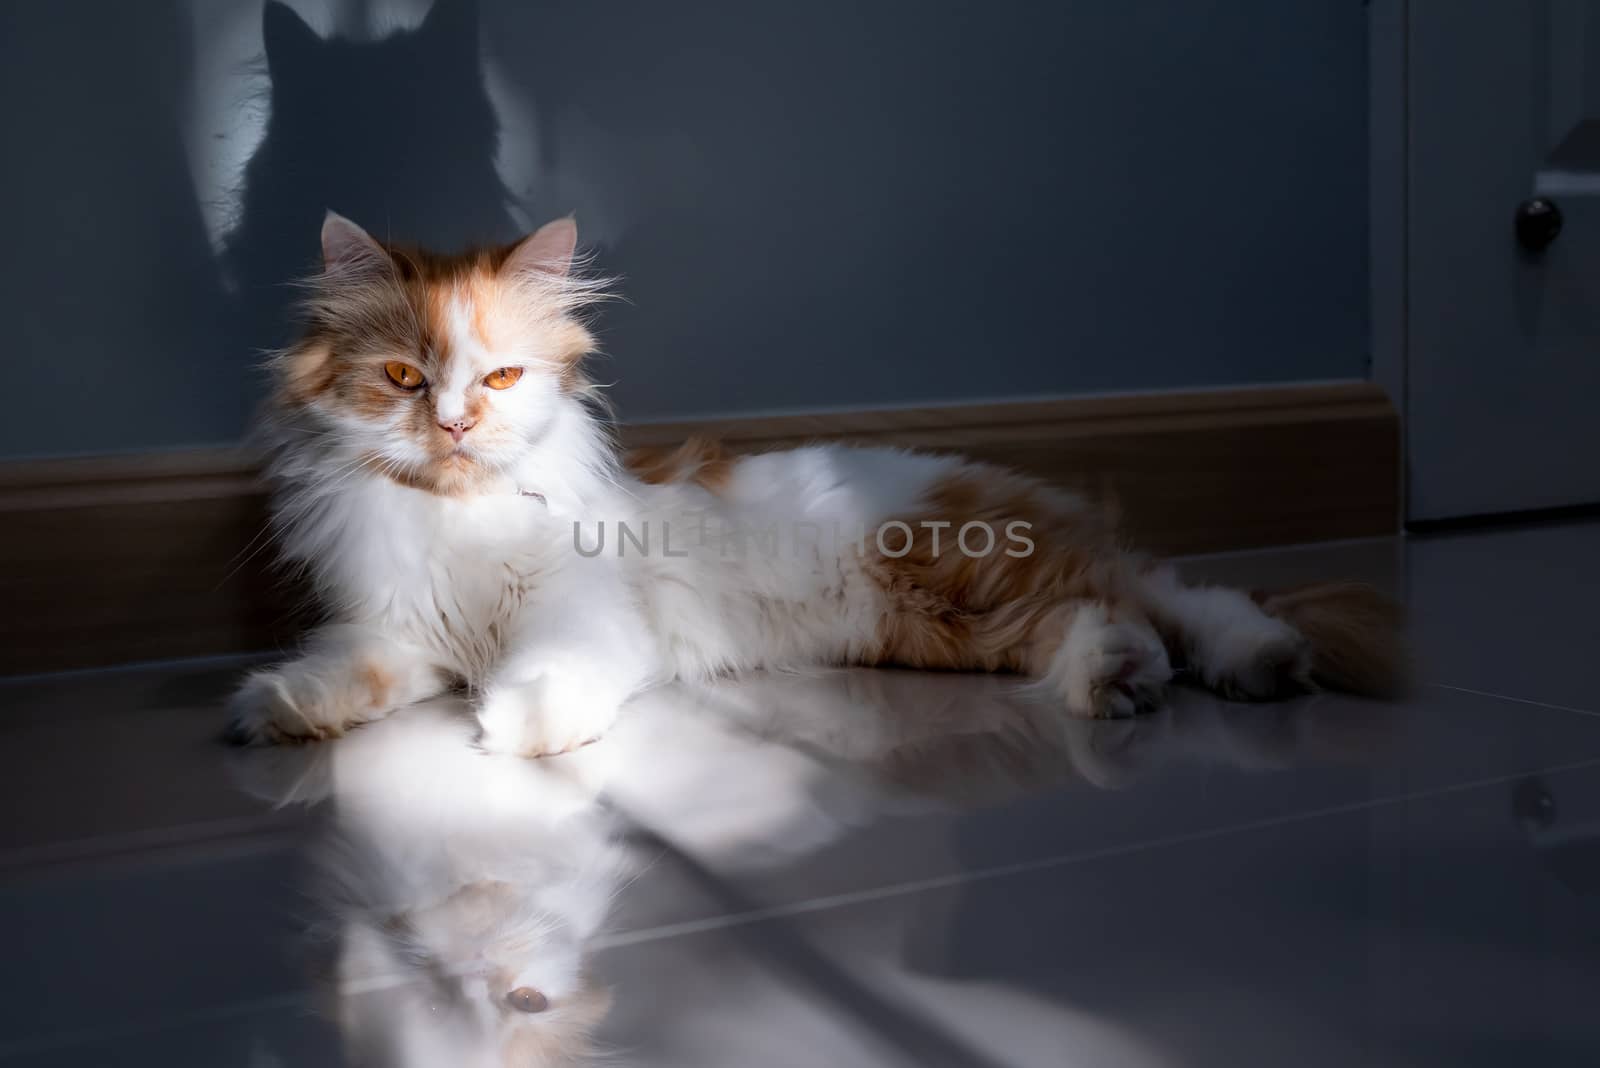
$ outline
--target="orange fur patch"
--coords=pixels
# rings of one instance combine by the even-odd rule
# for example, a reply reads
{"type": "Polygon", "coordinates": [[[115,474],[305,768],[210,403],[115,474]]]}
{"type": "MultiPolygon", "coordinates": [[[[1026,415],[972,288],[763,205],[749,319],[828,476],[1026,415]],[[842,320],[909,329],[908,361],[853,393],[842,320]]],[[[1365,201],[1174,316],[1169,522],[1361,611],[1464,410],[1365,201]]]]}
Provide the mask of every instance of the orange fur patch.
{"type": "Polygon", "coordinates": [[[1403,612],[1398,603],[1372,587],[1358,582],[1316,584],[1283,591],[1252,593],[1253,598],[1265,612],[1292,625],[1310,642],[1312,654],[1312,679],[1320,685],[1349,693],[1388,698],[1403,696],[1409,688],[1412,674],[1411,654],[1403,633],[1403,612]]]}
{"type": "MultiPolygon", "coordinates": [[[[1075,602],[1091,599],[1107,605],[1113,615],[1137,613],[1114,531],[1104,516],[1045,485],[1003,469],[969,463],[929,488],[924,512],[901,519],[913,529],[909,551],[899,557],[881,552],[869,535],[867,569],[891,602],[863,662],[931,669],[1011,671],[1042,674],[1063,638],[1075,602]],[[984,522],[996,535],[992,550],[972,557],[962,552],[957,537],[963,523],[984,522]],[[1018,521],[1031,524],[1024,533],[1034,544],[1029,556],[1008,556],[1007,526],[1018,521]],[[936,532],[920,526],[923,520],[952,524],[936,532]]],[[[904,533],[897,529],[882,539],[892,553],[902,549],[904,533]]],[[[983,547],[980,535],[970,540],[975,551],[983,547]]]]}
{"type": "Polygon", "coordinates": [[[294,347],[279,364],[280,389],[297,404],[305,404],[332,387],[337,372],[334,361],[332,344],[325,339],[311,338],[294,347]]]}
{"type": "Polygon", "coordinates": [[[681,445],[674,447],[659,446],[638,448],[629,452],[623,460],[627,469],[644,482],[654,484],[692,482],[714,493],[724,491],[731,479],[736,459],[728,456],[719,442],[707,438],[691,437],[681,445]]]}
{"type": "Polygon", "coordinates": [[[391,697],[395,687],[395,680],[391,674],[380,665],[374,662],[367,662],[360,667],[358,677],[360,685],[367,690],[370,704],[375,709],[386,710],[390,707],[391,697]]]}

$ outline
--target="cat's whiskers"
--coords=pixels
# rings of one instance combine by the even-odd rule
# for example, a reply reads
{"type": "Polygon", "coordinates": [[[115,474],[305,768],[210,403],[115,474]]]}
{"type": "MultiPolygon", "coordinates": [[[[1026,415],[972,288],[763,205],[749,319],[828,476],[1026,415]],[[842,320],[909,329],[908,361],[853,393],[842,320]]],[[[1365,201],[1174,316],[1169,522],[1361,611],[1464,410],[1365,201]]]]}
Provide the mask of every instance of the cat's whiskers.
{"type": "Polygon", "coordinates": [[[270,535],[275,530],[272,518],[264,522],[246,545],[230,561],[230,568],[212,589],[213,594],[219,590],[236,576],[238,572],[269,546],[272,542],[270,535]]]}
{"type": "Polygon", "coordinates": [[[335,431],[323,428],[299,427],[287,426],[279,428],[280,432],[297,434],[314,439],[332,439],[337,436],[335,431]]]}
{"type": "MultiPolygon", "coordinates": [[[[272,543],[272,536],[285,527],[303,518],[316,503],[311,494],[304,494],[304,504],[292,506],[267,520],[230,562],[231,567],[213,588],[213,592],[222,588],[272,543]]],[[[332,431],[293,427],[281,427],[277,429],[315,436],[332,437],[332,431]]],[[[355,462],[338,469],[350,472],[338,481],[343,482],[363,460],[359,456],[355,462]]]]}
{"type": "Polygon", "coordinates": [[[371,454],[363,453],[333,472],[316,479],[303,487],[297,496],[301,504],[297,507],[291,507],[285,514],[285,520],[292,521],[301,518],[317,505],[331,496],[333,491],[341,487],[371,462],[371,454]]]}

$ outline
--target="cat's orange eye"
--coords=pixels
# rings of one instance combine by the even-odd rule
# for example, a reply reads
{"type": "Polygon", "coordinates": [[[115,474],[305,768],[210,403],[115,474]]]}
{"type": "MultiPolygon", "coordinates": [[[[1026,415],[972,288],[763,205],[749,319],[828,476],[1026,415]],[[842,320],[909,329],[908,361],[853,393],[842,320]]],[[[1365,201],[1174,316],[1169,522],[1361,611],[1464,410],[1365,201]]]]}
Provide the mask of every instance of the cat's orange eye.
{"type": "Polygon", "coordinates": [[[405,390],[414,390],[424,385],[426,380],[420,371],[411,365],[397,361],[391,361],[384,364],[385,374],[394,384],[405,390]]]}
{"type": "Polygon", "coordinates": [[[522,987],[511,991],[506,998],[507,1004],[512,1008],[525,1013],[537,1013],[542,1012],[549,1008],[549,1001],[547,996],[534,988],[522,987]]]}
{"type": "Polygon", "coordinates": [[[520,367],[505,367],[496,370],[489,374],[483,381],[485,386],[497,390],[503,390],[509,388],[517,383],[524,373],[524,369],[520,367]]]}

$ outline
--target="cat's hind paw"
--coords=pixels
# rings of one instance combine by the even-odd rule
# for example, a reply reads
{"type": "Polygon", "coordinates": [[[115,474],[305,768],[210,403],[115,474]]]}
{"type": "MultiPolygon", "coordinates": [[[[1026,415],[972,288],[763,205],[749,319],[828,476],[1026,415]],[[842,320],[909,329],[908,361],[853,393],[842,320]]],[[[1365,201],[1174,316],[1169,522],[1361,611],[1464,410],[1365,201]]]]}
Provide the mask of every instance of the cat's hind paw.
{"type": "Polygon", "coordinates": [[[1280,620],[1261,614],[1234,619],[1218,633],[1208,636],[1196,659],[1199,672],[1206,685],[1223,696],[1237,700],[1272,700],[1310,692],[1316,688],[1311,680],[1312,653],[1309,643],[1295,628],[1280,620]]]}
{"type": "Polygon", "coordinates": [[[1069,713],[1084,718],[1117,718],[1153,710],[1160,705],[1173,672],[1161,640],[1147,624],[1111,622],[1101,606],[1080,608],[1050,671],[1065,697],[1069,713]]]}

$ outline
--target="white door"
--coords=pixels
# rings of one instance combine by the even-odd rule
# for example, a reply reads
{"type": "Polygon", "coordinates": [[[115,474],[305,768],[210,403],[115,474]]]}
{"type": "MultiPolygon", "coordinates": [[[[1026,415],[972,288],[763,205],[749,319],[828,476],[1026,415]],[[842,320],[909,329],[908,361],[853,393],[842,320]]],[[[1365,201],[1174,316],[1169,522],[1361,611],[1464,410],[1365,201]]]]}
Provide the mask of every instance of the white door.
{"type": "Polygon", "coordinates": [[[1600,0],[1409,0],[1404,15],[1406,162],[1405,194],[1404,393],[1408,457],[1408,519],[1418,521],[1600,503],[1600,120],[1600,0]],[[1523,244],[1517,237],[1518,206],[1542,194],[1546,202],[1523,215],[1523,244]],[[1560,215],[1559,233],[1552,232],[1550,203],[1560,215]]]}

